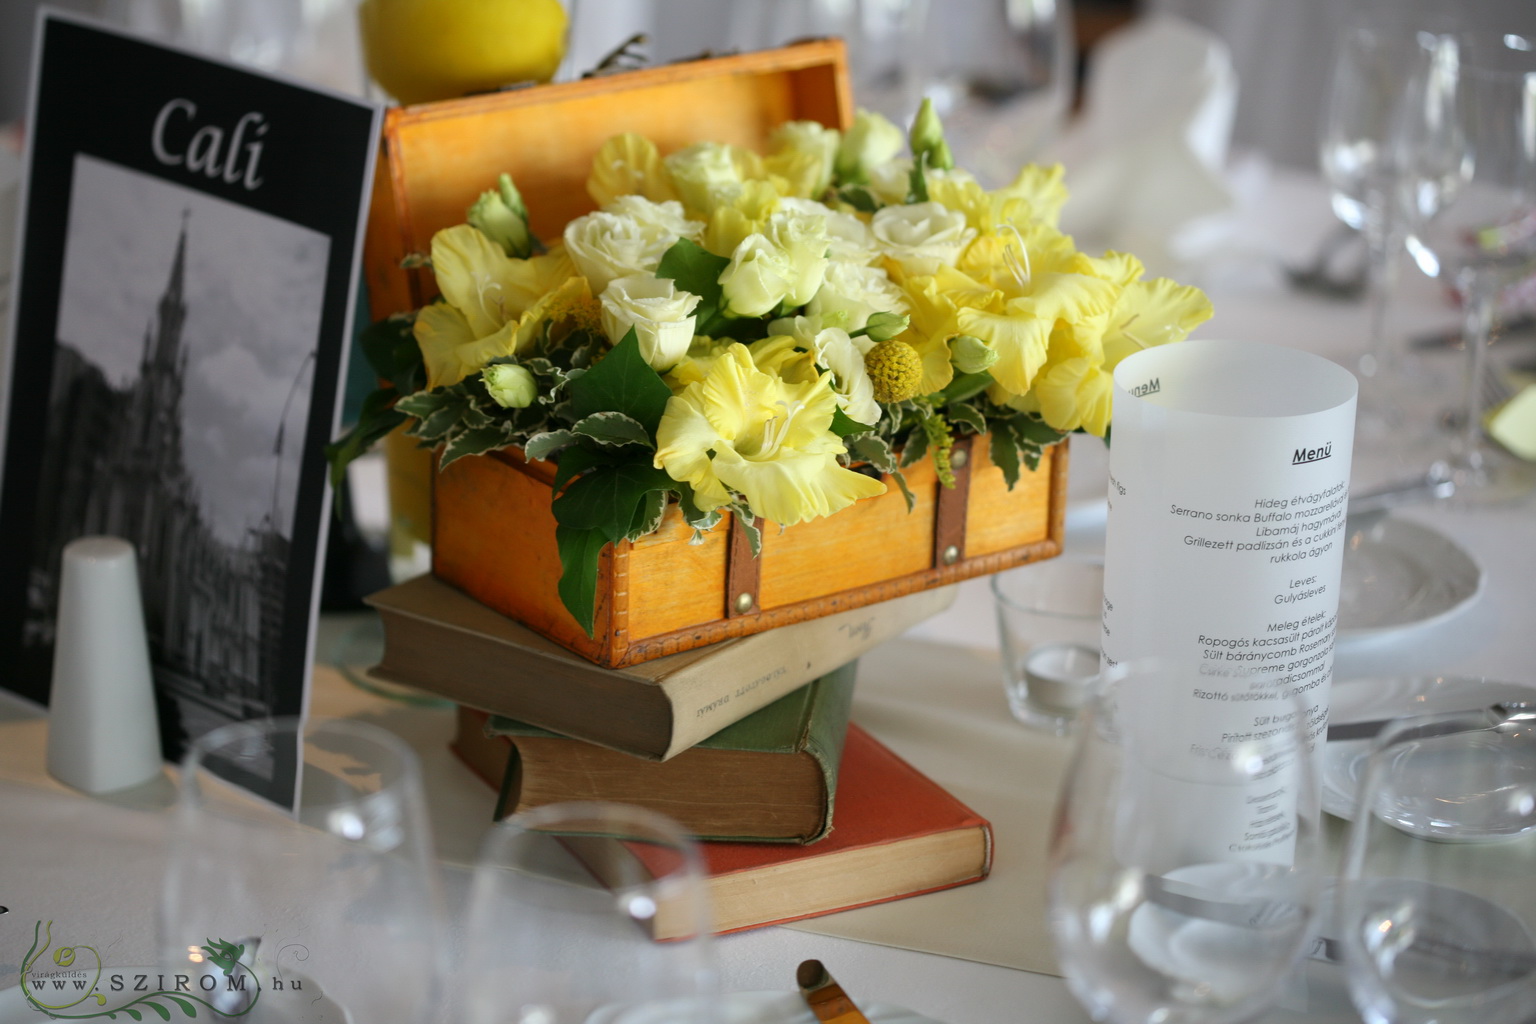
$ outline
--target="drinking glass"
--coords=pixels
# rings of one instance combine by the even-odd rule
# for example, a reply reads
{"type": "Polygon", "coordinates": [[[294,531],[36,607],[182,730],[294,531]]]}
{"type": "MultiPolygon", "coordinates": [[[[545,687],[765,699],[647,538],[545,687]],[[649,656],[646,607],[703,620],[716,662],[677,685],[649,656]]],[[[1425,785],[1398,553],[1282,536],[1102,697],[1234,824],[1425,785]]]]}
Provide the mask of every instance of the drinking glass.
{"type": "Polygon", "coordinates": [[[1368,1024],[1519,1024],[1536,1018],[1536,888],[1530,883],[1536,866],[1536,730],[1530,720],[1508,720],[1490,710],[1411,717],[1391,726],[1378,737],[1362,771],[1338,889],[1338,929],[1352,998],[1368,1024]]]}
{"type": "Polygon", "coordinates": [[[1317,912],[1320,873],[1318,731],[1326,711],[1285,677],[1230,668],[1225,679],[1166,664],[1125,662],[1107,667],[1080,721],[1077,746],[1062,791],[1051,843],[1049,892],[1054,939],[1067,985],[1094,1018],[1124,1024],[1223,1024],[1250,1019],[1277,1000],[1305,949],[1317,912]],[[1197,715],[1169,711],[1186,703],[1192,688],[1215,695],[1197,715]]]}
{"type": "Polygon", "coordinates": [[[1466,359],[1459,445],[1450,463],[1458,500],[1499,501],[1521,496],[1536,485],[1536,466],[1519,462],[1485,444],[1483,415],[1491,322],[1501,293],[1536,274],[1536,42],[1513,34],[1461,32],[1428,37],[1429,64],[1403,133],[1409,161],[1408,249],[1421,270],[1454,286],[1464,306],[1466,359]]]}
{"type": "Polygon", "coordinates": [[[991,579],[998,624],[1003,682],[1011,713],[1021,722],[1062,736],[1071,731],[1077,715],[1099,673],[1103,623],[1103,565],[1066,555],[995,574],[991,579]]]}
{"type": "Polygon", "coordinates": [[[454,1018],[480,1024],[713,1024],[717,1008],[708,903],[700,855],[694,844],[671,819],[639,807],[605,802],[571,802],[543,806],[514,816],[493,828],[482,844],[470,888],[459,991],[465,1004],[454,1018]]]}
{"type": "Polygon", "coordinates": [[[386,730],[358,721],[285,718],[222,726],[192,743],[186,754],[169,836],[169,856],[160,906],[160,942],[170,972],[197,979],[183,990],[195,990],[221,1013],[239,1013],[258,1000],[285,1019],[304,1019],[323,1008],[356,1021],[427,1020],[433,1015],[440,992],[443,945],[437,870],[431,847],[417,758],[407,745],[386,730]],[[243,992],[231,984],[243,974],[253,984],[243,992]]]}

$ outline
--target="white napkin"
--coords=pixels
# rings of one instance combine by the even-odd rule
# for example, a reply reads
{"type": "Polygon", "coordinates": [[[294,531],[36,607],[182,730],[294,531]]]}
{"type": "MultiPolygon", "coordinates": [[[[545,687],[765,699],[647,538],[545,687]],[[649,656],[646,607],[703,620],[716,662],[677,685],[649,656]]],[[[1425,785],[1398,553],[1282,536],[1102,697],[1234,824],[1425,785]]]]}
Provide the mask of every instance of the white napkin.
{"type": "Polygon", "coordinates": [[[1191,23],[1171,15],[1159,14],[1142,18],[1104,40],[1093,54],[1082,117],[1046,158],[1064,163],[1071,198],[1064,209],[1062,226],[1085,252],[1111,248],[1136,254],[1154,274],[1172,274],[1200,244],[1200,218],[1232,208],[1234,197],[1223,175],[1239,87],[1228,48],[1218,37],[1191,23]]]}

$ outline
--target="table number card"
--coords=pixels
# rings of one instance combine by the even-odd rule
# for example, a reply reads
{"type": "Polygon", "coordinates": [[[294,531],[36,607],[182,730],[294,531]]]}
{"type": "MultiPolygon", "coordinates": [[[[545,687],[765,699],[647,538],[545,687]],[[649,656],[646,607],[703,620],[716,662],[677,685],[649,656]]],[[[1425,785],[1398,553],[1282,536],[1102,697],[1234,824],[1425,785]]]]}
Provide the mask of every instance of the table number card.
{"type": "Polygon", "coordinates": [[[333,436],[355,295],[357,259],[375,152],[378,112],[375,106],[152,44],[55,14],[39,18],[8,379],[0,425],[4,438],[0,509],[0,649],[5,685],[43,703],[48,695],[61,548],[86,533],[123,536],[136,547],[166,754],[175,757],[185,739],[224,722],[303,711],[328,502],[322,446],[333,436]]]}
{"type": "Polygon", "coordinates": [[[1201,340],[1146,350],[1124,360],[1116,369],[1105,563],[1104,654],[1109,664],[1153,657],[1189,682],[1177,705],[1154,709],[1167,723],[1160,734],[1174,778],[1169,813],[1191,812],[1193,833],[1212,847],[1212,859],[1266,854],[1266,837],[1243,801],[1222,810],[1214,793],[1196,793],[1204,776],[1250,741],[1261,742],[1273,734],[1272,714],[1282,690],[1307,693],[1309,718],[1319,735],[1325,724],[1337,621],[1357,386],[1350,372],[1316,355],[1272,345],[1201,340]]]}

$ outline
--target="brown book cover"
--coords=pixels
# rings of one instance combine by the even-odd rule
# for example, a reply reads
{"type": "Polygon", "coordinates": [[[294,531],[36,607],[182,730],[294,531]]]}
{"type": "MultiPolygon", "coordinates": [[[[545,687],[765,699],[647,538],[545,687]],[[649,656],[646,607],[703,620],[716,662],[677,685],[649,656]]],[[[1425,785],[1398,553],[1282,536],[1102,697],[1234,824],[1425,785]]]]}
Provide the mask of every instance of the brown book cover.
{"type": "Polygon", "coordinates": [[[816,678],[854,660],[872,648],[947,608],[955,598],[955,586],[928,590],[617,669],[600,668],[428,574],[373,594],[367,600],[379,611],[385,630],[384,657],[371,672],[382,679],[413,686],[463,704],[635,755],[665,760],[816,678]]]}
{"type": "MultiPolygon", "coordinates": [[[[987,877],[992,861],[991,824],[856,725],[850,725],[844,750],[832,829],[827,838],[807,846],[762,843],[702,842],[716,932],[730,932],[813,917],[972,883],[987,877]]],[[[620,854],[645,864],[655,849],[611,839],[572,837],[565,841],[598,877],[634,877],[614,860],[620,854]]],[[[684,933],[685,925],[670,920],[664,907],[652,926],[656,939],[669,939],[684,933]]]]}
{"type": "Polygon", "coordinates": [[[491,784],[502,786],[495,817],[551,803],[578,800],[601,800],[641,805],[672,818],[691,834],[704,839],[807,843],[824,837],[831,825],[838,776],[857,668],[852,662],[797,689],[666,761],[650,761],[460,705],[458,730],[452,745],[462,759],[491,784]]]}

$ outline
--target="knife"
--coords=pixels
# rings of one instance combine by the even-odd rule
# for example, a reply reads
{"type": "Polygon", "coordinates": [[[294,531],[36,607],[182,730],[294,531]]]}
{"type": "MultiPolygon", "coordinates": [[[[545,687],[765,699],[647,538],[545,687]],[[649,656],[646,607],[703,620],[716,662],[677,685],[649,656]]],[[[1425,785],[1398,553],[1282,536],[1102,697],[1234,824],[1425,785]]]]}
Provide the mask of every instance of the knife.
{"type": "Polygon", "coordinates": [[[824,1024],[869,1024],[868,1019],[844,992],[819,960],[812,959],[801,962],[797,970],[797,980],[801,994],[818,1020],[824,1024]]]}
{"type": "MultiPolygon", "coordinates": [[[[1387,717],[1360,721],[1329,724],[1326,736],[1328,742],[1366,739],[1373,738],[1388,725],[1400,719],[1396,717],[1387,717]]],[[[1496,726],[1511,722],[1536,720],[1536,701],[1524,700],[1508,700],[1495,703],[1484,709],[1467,709],[1468,711],[1483,710],[1490,714],[1489,725],[1496,726]]],[[[1401,736],[1402,739],[1421,739],[1463,731],[1465,727],[1459,723],[1441,723],[1428,724],[1401,736]]]]}

